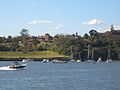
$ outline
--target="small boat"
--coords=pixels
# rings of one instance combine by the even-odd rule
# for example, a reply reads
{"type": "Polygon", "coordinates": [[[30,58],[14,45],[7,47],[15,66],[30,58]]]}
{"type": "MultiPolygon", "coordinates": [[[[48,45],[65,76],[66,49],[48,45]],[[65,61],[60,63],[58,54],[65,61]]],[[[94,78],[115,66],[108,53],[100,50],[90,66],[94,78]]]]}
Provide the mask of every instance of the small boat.
{"type": "Polygon", "coordinates": [[[98,62],[102,62],[102,59],[100,58],[96,61],[98,62]]]}
{"type": "Polygon", "coordinates": [[[82,61],[78,60],[76,62],[78,63],[82,61]]]}
{"type": "Polygon", "coordinates": [[[53,63],[67,63],[67,61],[62,61],[54,59],[52,62],[53,63]]]}
{"type": "Polygon", "coordinates": [[[26,63],[30,61],[34,61],[31,59],[24,59],[23,58],[22,63],[26,63]]]}
{"type": "Polygon", "coordinates": [[[95,63],[97,61],[90,59],[92,60],[88,60],[85,62],[90,63],[95,63]]]}
{"type": "Polygon", "coordinates": [[[31,59],[23,59],[22,62],[15,61],[13,65],[9,66],[8,67],[12,69],[25,68],[27,66],[27,62],[31,59]]]}
{"type": "Polygon", "coordinates": [[[112,59],[109,59],[105,62],[112,62],[112,59]]]}
{"type": "Polygon", "coordinates": [[[9,66],[9,68],[16,69],[20,68],[24,68],[28,65],[27,64],[23,64],[21,65],[13,65],[9,66]]]}
{"type": "Polygon", "coordinates": [[[72,62],[75,62],[75,60],[73,59],[69,60],[72,62]]]}
{"type": "Polygon", "coordinates": [[[50,61],[47,59],[43,59],[42,63],[43,62],[44,63],[48,63],[50,61]]]}

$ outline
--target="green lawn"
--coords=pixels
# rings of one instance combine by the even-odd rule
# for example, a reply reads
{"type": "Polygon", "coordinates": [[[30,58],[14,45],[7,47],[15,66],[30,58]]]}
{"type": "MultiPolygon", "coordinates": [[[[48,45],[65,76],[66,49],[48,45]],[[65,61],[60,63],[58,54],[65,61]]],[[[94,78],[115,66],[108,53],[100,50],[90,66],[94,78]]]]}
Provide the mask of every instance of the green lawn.
{"type": "Polygon", "coordinates": [[[48,58],[61,57],[66,58],[69,56],[60,55],[57,53],[49,51],[41,51],[39,52],[30,52],[26,53],[20,52],[0,52],[0,58],[48,58]]]}

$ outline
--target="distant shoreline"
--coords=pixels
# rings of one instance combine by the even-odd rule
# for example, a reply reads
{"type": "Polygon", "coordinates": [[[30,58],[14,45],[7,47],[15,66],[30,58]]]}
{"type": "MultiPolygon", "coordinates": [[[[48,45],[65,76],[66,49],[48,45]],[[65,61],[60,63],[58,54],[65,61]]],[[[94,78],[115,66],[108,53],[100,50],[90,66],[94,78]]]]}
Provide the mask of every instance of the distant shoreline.
{"type": "Polygon", "coordinates": [[[0,58],[0,61],[22,61],[24,59],[30,59],[34,61],[42,61],[43,59],[47,59],[51,61],[55,59],[60,60],[69,60],[69,58],[61,57],[54,57],[50,58],[0,58]]]}
{"type": "Polygon", "coordinates": [[[60,55],[58,53],[50,51],[42,51],[40,52],[30,52],[26,53],[20,52],[0,52],[0,61],[17,61],[15,60],[21,61],[23,59],[31,59],[37,61],[42,61],[43,59],[47,59],[51,60],[55,59],[62,60],[66,60],[67,59],[68,61],[69,57],[70,56],[60,55]]]}

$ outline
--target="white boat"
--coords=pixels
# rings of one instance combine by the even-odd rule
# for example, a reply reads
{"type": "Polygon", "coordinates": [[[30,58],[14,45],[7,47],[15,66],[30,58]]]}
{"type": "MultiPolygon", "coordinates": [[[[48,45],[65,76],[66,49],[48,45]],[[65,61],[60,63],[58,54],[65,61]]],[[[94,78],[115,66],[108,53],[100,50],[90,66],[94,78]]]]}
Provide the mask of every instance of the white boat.
{"type": "Polygon", "coordinates": [[[76,62],[78,63],[82,61],[78,60],[76,62]]]}
{"type": "Polygon", "coordinates": [[[54,59],[52,62],[53,63],[67,63],[67,61],[62,61],[54,59]]]}
{"type": "Polygon", "coordinates": [[[9,66],[8,67],[12,69],[25,68],[27,66],[27,62],[31,59],[23,59],[22,62],[15,61],[13,65],[9,66]]]}
{"type": "Polygon", "coordinates": [[[89,59],[85,62],[90,63],[96,63],[96,61],[92,59],[89,59]]]}
{"type": "Polygon", "coordinates": [[[98,62],[102,62],[102,59],[100,58],[96,61],[98,62]]]}
{"type": "Polygon", "coordinates": [[[112,59],[110,59],[105,62],[112,62],[112,59]]]}
{"type": "Polygon", "coordinates": [[[43,59],[42,63],[43,62],[44,63],[48,63],[50,61],[47,59],[43,59]]]}
{"type": "Polygon", "coordinates": [[[9,68],[16,69],[21,68],[25,68],[27,66],[27,62],[26,64],[17,64],[9,66],[9,68]]]}
{"type": "Polygon", "coordinates": [[[32,61],[32,59],[24,59],[23,58],[22,63],[26,63],[30,61],[32,61]]]}
{"type": "Polygon", "coordinates": [[[75,60],[73,59],[69,60],[72,62],[75,62],[75,60]]]}

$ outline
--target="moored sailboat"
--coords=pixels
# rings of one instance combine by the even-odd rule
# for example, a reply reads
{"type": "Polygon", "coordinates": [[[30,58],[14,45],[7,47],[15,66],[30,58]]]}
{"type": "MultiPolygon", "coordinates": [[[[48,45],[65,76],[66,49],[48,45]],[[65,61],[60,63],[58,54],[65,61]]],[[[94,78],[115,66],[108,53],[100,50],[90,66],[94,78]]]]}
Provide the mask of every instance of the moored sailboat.
{"type": "Polygon", "coordinates": [[[97,62],[102,62],[102,59],[100,58],[98,58],[97,62]]]}
{"type": "Polygon", "coordinates": [[[108,56],[106,62],[112,62],[111,53],[110,49],[108,49],[108,56]]]}

